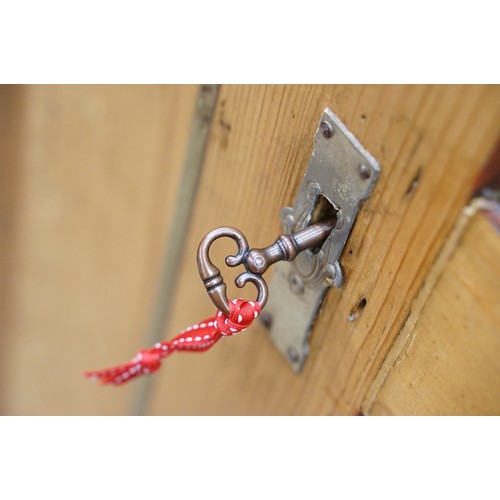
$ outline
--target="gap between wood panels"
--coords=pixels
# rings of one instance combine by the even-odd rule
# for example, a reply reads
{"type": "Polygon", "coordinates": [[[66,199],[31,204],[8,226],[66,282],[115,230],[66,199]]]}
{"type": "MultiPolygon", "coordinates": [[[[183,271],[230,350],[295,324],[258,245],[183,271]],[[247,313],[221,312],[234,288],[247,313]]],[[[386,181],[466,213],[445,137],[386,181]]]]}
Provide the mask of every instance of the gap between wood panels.
{"type": "Polygon", "coordinates": [[[485,198],[474,198],[468,206],[464,207],[442,249],[438,255],[422,287],[413,301],[410,313],[387,355],[379,371],[370,386],[362,405],[362,415],[369,415],[376,400],[378,394],[385,382],[389,373],[404,351],[409,351],[415,338],[415,327],[437,283],[450,259],[458,247],[459,241],[477,212],[485,207],[485,198]]]}
{"type": "MultiPolygon", "coordinates": [[[[163,339],[163,333],[168,320],[175,295],[175,290],[178,280],[178,273],[183,254],[187,232],[190,223],[192,207],[195,200],[213,118],[219,90],[219,85],[200,85],[196,102],[195,114],[193,120],[180,181],[170,230],[167,236],[158,284],[158,288],[148,327],[143,339],[143,345],[150,346],[163,339]]],[[[134,415],[142,415],[146,414],[153,381],[149,378],[145,378],[136,382],[137,388],[131,404],[130,413],[134,415]]]]}

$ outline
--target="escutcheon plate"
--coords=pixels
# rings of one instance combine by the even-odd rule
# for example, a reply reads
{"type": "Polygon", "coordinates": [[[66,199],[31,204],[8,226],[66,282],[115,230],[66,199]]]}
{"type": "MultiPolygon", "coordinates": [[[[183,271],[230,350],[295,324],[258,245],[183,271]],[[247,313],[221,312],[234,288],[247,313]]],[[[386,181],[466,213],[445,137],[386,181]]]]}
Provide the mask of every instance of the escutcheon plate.
{"type": "Polygon", "coordinates": [[[296,372],[300,372],[308,355],[308,339],[318,311],[328,288],[341,286],[343,277],[339,259],[356,218],[360,205],[370,194],[378,178],[380,171],[379,164],[367,151],[331,110],[324,109],[314,139],[314,148],[294,206],[282,208],[281,219],[285,233],[294,233],[314,222],[320,205],[330,204],[331,213],[335,213],[337,221],[334,229],[320,249],[302,251],[293,262],[277,262],[270,286],[269,299],[263,319],[270,325],[269,334],[272,341],[285,357],[296,372]]]}

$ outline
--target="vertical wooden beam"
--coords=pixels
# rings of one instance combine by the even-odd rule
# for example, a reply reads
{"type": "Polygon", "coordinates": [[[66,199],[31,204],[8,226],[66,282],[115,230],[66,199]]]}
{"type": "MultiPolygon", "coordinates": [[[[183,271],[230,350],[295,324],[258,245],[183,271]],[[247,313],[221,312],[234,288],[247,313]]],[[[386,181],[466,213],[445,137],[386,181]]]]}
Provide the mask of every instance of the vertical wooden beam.
{"type": "MultiPolygon", "coordinates": [[[[218,95],[218,85],[200,85],[189,139],[186,145],[186,154],[176,196],[175,203],[172,209],[170,230],[166,238],[163,259],[158,279],[157,291],[148,329],[143,340],[145,346],[150,346],[161,340],[165,326],[169,322],[173,299],[176,293],[179,279],[179,266],[183,257],[185,244],[191,216],[192,208],[195,202],[200,176],[205,156],[206,148],[218,95]]],[[[146,410],[149,401],[151,385],[154,381],[150,379],[142,379],[136,383],[136,396],[132,403],[131,413],[142,415],[146,410]]]]}
{"type": "Polygon", "coordinates": [[[464,211],[412,305],[412,311],[388,354],[363,403],[363,414],[428,415],[500,415],[500,310],[498,306],[500,299],[500,236],[481,212],[482,200],[478,199],[464,211]]]}

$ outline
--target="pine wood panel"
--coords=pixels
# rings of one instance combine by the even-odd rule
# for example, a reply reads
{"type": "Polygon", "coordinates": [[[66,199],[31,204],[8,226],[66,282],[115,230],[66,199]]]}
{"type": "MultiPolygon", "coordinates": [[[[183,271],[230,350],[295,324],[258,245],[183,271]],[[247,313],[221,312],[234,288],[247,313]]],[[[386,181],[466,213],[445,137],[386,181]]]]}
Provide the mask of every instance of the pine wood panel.
{"type": "Polygon", "coordinates": [[[500,307],[500,236],[489,222],[481,215],[476,215],[467,228],[452,257],[446,264],[416,323],[405,340],[405,345],[384,381],[367,413],[377,415],[500,415],[500,307]]]}
{"type": "Polygon", "coordinates": [[[16,130],[14,151],[1,157],[6,170],[16,170],[15,201],[9,205],[15,215],[15,224],[2,228],[2,238],[11,248],[8,258],[9,276],[2,289],[9,302],[8,315],[3,318],[1,359],[2,371],[1,412],[8,414],[118,414],[128,413],[133,386],[117,391],[103,389],[82,378],[83,370],[99,368],[128,357],[136,348],[147,326],[156,290],[162,252],[190,130],[197,90],[196,86],[27,86],[1,89],[11,115],[1,117],[4,130],[16,130]]]}
{"type": "MultiPolygon", "coordinates": [[[[166,337],[214,312],[197,274],[195,256],[198,241],[212,228],[231,224],[243,230],[252,246],[271,244],[280,229],[278,214],[281,207],[292,203],[312,149],[312,138],[322,109],[328,105],[379,161],[383,172],[370,200],[362,208],[341,260],[347,281],[341,290],[330,290],[312,334],[310,356],[302,375],[295,375],[268,341],[264,329],[257,325],[243,335],[225,340],[204,355],[173,355],[154,379],[155,395],[149,410],[154,414],[351,414],[359,412],[363,398],[410,310],[410,306],[462,206],[466,203],[474,176],[492,148],[497,133],[500,116],[498,87],[474,86],[226,86],[222,87],[185,254],[173,316],[165,332],[166,337]],[[362,309],[356,305],[364,298],[367,305],[362,309]],[[347,319],[353,311],[355,320],[347,319]]],[[[225,248],[221,243],[217,262],[222,263],[225,248]]],[[[253,298],[254,289],[242,293],[253,298]]],[[[242,294],[231,288],[230,295],[242,294]]]]}

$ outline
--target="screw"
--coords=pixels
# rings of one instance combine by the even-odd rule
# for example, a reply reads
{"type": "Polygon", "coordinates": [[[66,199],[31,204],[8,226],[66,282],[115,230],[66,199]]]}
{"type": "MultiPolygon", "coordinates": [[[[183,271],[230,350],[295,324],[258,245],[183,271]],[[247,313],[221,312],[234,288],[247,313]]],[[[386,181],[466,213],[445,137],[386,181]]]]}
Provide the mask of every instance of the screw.
{"type": "Polygon", "coordinates": [[[287,356],[290,362],[292,363],[296,363],[299,361],[300,357],[300,356],[298,352],[294,347],[290,346],[287,350],[287,356]]]}
{"type": "Polygon", "coordinates": [[[325,272],[328,274],[330,278],[334,279],[336,276],[337,272],[335,268],[332,264],[327,264],[325,268],[325,272]]]}
{"type": "Polygon", "coordinates": [[[336,269],[335,268],[332,264],[328,264],[326,265],[324,270],[325,274],[325,280],[328,286],[334,287],[335,285],[335,280],[337,273],[336,269]]]}
{"type": "Polygon", "coordinates": [[[272,325],[273,319],[272,315],[268,312],[263,310],[259,316],[259,318],[262,324],[265,328],[270,329],[272,325]]]}
{"type": "Polygon", "coordinates": [[[320,129],[322,133],[323,136],[327,139],[331,138],[333,135],[333,129],[332,125],[328,122],[323,120],[320,124],[320,129]]]}
{"type": "Polygon", "coordinates": [[[289,283],[291,290],[294,294],[298,295],[302,294],[304,290],[304,286],[301,279],[297,274],[293,273],[291,273],[288,278],[289,283]]]}
{"type": "Polygon", "coordinates": [[[365,164],[361,164],[359,167],[359,174],[362,179],[367,179],[370,177],[371,173],[370,168],[365,164]]]}
{"type": "Polygon", "coordinates": [[[308,184],[308,194],[309,194],[312,199],[321,193],[321,189],[320,185],[316,182],[310,181],[308,184]]]}

